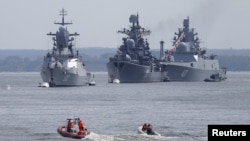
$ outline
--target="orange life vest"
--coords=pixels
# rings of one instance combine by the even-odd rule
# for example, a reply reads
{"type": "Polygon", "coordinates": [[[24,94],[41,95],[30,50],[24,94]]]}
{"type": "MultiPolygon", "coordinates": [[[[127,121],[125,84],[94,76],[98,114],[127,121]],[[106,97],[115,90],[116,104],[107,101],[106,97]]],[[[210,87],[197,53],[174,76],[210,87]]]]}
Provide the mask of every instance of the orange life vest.
{"type": "Polygon", "coordinates": [[[79,130],[82,130],[84,126],[84,123],[81,121],[79,121],[78,126],[79,126],[79,130]]]}

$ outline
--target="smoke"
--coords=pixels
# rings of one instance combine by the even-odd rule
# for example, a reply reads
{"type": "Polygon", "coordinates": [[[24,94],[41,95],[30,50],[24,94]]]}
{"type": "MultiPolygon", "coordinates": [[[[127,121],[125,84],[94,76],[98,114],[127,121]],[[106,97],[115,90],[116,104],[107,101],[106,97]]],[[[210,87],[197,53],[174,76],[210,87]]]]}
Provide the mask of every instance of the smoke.
{"type": "Polygon", "coordinates": [[[172,40],[174,35],[174,33],[178,31],[178,28],[182,27],[182,20],[179,20],[179,21],[173,18],[165,18],[165,19],[160,21],[152,26],[151,28],[152,32],[150,37],[149,38],[154,45],[154,48],[160,48],[160,41],[164,41],[165,42],[165,46],[167,46],[167,48],[170,48],[172,44],[172,40]]]}
{"type": "Polygon", "coordinates": [[[206,0],[202,1],[195,7],[190,15],[191,19],[193,19],[193,22],[190,24],[193,25],[203,32],[208,32],[212,30],[213,30],[213,26],[222,18],[224,11],[225,13],[225,8],[227,4],[227,3],[221,0],[206,0]]]}
{"type": "MultiPolygon", "coordinates": [[[[172,41],[175,32],[178,32],[178,28],[183,28],[183,20],[189,17],[190,21],[190,28],[195,28],[195,30],[198,34],[199,38],[206,43],[208,35],[209,36],[214,36],[209,33],[214,33],[213,30],[215,30],[214,27],[221,19],[223,16],[227,8],[228,3],[224,1],[220,0],[192,0],[194,1],[189,1],[183,3],[177,7],[173,7],[172,11],[169,16],[166,14],[161,15],[163,19],[159,21],[152,26],[151,25],[151,30],[153,31],[150,38],[149,38],[156,46],[156,48],[159,48],[159,43],[162,39],[165,43],[165,49],[171,47],[172,45],[172,41]]],[[[208,45],[203,45],[206,46],[208,45]]]]}
{"type": "Polygon", "coordinates": [[[213,0],[211,1],[204,1],[193,12],[193,17],[195,20],[195,26],[199,33],[200,33],[199,37],[203,38],[202,41],[204,41],[204,46],[208,48],[221,48],[236,47],[239,43],[234,39],[238,37],[237,35],[240,35],[239,29],[244,28],[242,25],[238,26],[240,22],[237,21],[242,21],[244,18],[238,18],[245,12],[241,12],[242,9],[247,5],[250,3],[243,0],[242,1],[226,0],[213,0]],[[229,31],[234,34],[229,34],[228,31],[229,31]],[[236,28],[231,29],[233,28],[232,27],[238,27],[236,28]],[[223,38],[223,37],[227,37],[228,38],[223,38]]]}

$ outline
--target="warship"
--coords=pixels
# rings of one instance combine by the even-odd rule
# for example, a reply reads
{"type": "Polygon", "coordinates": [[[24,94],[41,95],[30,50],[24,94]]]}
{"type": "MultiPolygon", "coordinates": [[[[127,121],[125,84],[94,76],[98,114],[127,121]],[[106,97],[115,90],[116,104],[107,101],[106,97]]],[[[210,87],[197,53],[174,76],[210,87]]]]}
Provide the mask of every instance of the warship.
{"type": "Polygon", "coordinates": [[[127,35],[127,37],[122,37],[123,43],[118,49],[114,57],[109,58],[109,62],[107,63],[108,79],[109,83],[115,83],[118,79],[120,83],[129,83],[152,82],[159,82],[163,80],[164,76],[160,70],[160,66],[159,61],[156,57],[152,56],[149,45],[146,38],[145,40],[142,36],[150,35],[151,31],[141,27],[139,23],[139,18],[138,14],[136,15],[130,15],[129,21],[132,25],[129,30],[125,28],[117,32],[127,35]]]}
{"type": "Polygon", "coordinates": [[[225,67],[220,68],[218,60],[215,57],[217,56],[212,54],[208,56],[205,48],[200,47],[201,40],[196,36],[199,34],[194,32],[194,28],[189,28],[189,17],[183,21],[183,28],[179,28],[178,33],[175,33],[173,45],[171,49],[165,51],[165,54],[162,55],[160,64],[162,70],[166,72],[166,76],[169,81],[199,81],[218,82],[226,79],[226,73],[227,71],[225,67]]]}
{"type": "Polygon", "coordinates": [[[61,25],[56,33],[51,33],[51,32],[46,35],[51,36],[53,36],[52,39],[54,43],[53,46],[52,53],[48,52],[46,56],[44,56],[44,58],[42,68],[40,73],[43,80],[45,82],[49,83],[49,87],[56,86],[82,86],[90,84],[91,78],[91,73],[86,72],[86,67],[78,51],[73,48],[74,44],[73,46],[74,37],[71,36],[78,36],[80,35],[76,32],[72,34],[68,32],[67,27],[64,26],[72,24],[72,22],[65,22],[64,20],[64,16],[67,15],[67,10],[66,12],[63,8],[59,15],[63,16],[62,17],[62,22],[57,22],[53,23],[56,24],[61,25]]]}

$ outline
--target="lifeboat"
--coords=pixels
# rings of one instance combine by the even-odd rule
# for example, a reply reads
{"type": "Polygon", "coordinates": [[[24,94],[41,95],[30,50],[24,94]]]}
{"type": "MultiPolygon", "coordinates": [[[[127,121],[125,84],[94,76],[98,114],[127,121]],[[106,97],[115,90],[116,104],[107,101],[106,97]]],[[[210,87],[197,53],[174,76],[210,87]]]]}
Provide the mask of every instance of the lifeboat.
{"type": "Polygon", "coordinates": [[[67,132],[67,127],[65,126],[59,126],[57,129],[57,131],[61,136],[66,137],[78,139],[86,138],[85,137],[91,133],[86,130],[84,131],[80,131],[72,130],[71,132],[67,132]]]}

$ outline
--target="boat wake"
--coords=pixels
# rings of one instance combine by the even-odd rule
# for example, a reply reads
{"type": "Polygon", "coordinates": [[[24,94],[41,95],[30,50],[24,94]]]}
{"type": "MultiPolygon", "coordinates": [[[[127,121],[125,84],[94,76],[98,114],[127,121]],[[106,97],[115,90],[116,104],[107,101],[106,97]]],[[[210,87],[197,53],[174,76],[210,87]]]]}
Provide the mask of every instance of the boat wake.
{"type": "Polygon", "coordinates": [[[126,141],[155,141],[207,141],[207,137],[196,137],[180,136],[171,136],[167,135],[155,136],[143,134],[125,134],[127,135],[123,135],[115,136],[121,138],[126,141]]]}
{"type": "Polygon", "coordinates": [[[95,141],[115,141],[114,136],[108,135],[103,135],[92,132],[89,132],[91,133],[84,138],[87,139],[95,141]]]}
{"type": "Polygon", "coordinates": [[[141,141],[150,140],[150,141],[157,140],[161,140],[164,138],[160,136],[154,136],[139,134],[128,134],[112,135],[103,135],[91,132],[85,139],[87,139],[95,141],[123,141],[132,140],[130,141],[137,140],[143,140],[141,141]]]}
{"type": "Polygon", "coordinates": [[[161,136],[155,136],[144,134],[127,134],[125,135],[120,135],[121,138],[121,136],[125,139],[123,140],[134,140],[147,141],[151,141],[164,140],[165,137],[161,136]]]}
{"type": "Polygon", "coordinates": [[[182,140],[189,141],[205,141],[208,139],[205,137],[195,137],[179,136],[155,136],[144,134],[133,134],[135,133],[127,134],[109,135],[104,135],[91,132],[91,133],[84,138],[84,140],[99,141],[134,141],[181,141],[179,140],[184,141],[182,140]]]}

